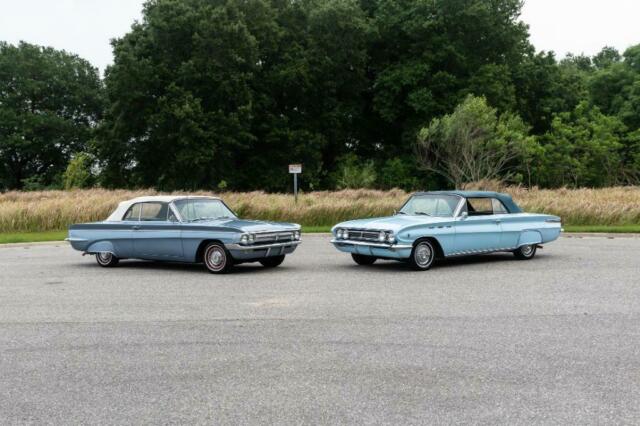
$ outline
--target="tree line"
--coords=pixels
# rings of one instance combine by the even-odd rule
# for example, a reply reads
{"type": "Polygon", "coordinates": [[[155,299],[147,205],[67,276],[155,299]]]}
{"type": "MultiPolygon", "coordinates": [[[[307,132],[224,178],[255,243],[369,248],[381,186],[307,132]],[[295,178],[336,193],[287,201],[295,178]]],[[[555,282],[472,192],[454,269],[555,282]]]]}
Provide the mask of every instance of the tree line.
{"type": "Polygon", "coordinates": [[[286,164],[303,163],[302,187],[307,190],[358,187],[425,189],[459,186],[474,179],[493,178],[516,184],[547,187],[636,184],[640,176],[640,44],[621,52],[606,46],[596,56],[570,55],[559,61],[552,52],[537,52],[529,41],[528,27],[519,20],[521,0],[315,0],[151,0],[144,3],[142,20],[133,24],[129,33],[112,41],[114,57],[103,78],[88,61],[66,52],[33,45],[0,43],[0,189],[34,189],[60,187],[153,187],[163,190],[194,189],[283,191],[291,186],[286,164]]]}

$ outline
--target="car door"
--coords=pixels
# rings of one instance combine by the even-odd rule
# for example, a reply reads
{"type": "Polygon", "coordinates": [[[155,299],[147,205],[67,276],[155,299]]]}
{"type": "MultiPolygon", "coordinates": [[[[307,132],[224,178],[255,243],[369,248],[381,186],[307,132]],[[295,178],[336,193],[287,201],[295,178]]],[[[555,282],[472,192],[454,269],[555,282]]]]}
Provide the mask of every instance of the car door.
{"type": "Polygon", "coordinates": [[[494,215],[500,222],[501,231],[500,240],[500,249],[511,249],[516,247],[520,236],[523,224],[521,214],[511,214],[500,200],[494,198],[492,200],[494,215]]]}
{"type": "Polygon", "coordinates": [[[139,225],[139,220],[141,205],[140,203],[136,203],[129,207],[129,208],[124,215],[121,222],[117,223],[116,236],[112,241],[115,247],[119,257],[124,258],[131,257],[135,257],[133,245],[133,238],[134,228],[139,225]]]}
{"type": "Polygon", "coordinates": [[[501,219],[493,213],[492,203],[490,198],[468,198],[455,224],[455,252],[463,254],[468,253],[476,253],[497,250],[500,248],[501,227],[501,219]]]}
{"type": "Polygon", "coordinates": [[[168,260],[180,260],[183,256],[183,250],[181,238],[181,229],[168,203],[154,201],[141,203],[140,219],[137,225],[133,227],[133,245],[135,257],[143,259],[168,260]]]}

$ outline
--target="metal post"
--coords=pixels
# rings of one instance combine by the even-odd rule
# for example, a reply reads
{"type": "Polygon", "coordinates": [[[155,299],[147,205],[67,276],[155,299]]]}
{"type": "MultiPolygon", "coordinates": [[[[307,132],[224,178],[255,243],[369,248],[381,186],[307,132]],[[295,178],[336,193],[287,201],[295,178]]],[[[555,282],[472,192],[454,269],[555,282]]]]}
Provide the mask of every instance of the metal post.
{"type": "Polygon", "coordinates": [[[297,203],[298,199],[298,190],[297,173],[295,173],[293,174],[294,178],[294,191],[295,203],[297,203]]]}

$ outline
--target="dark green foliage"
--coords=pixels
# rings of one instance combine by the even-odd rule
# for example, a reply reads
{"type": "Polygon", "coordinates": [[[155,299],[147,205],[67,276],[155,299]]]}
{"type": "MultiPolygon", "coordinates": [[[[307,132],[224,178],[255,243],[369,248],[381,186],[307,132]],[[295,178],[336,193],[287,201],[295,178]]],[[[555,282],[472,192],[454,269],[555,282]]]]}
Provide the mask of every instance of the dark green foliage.
{"type": "Polygon", "coordinates": [[[529,42],[527,26],[519,20],[522,0],[245,0],[147,0],[142,18],[125,36],[113,42],[114,64],[105,71],[104,89],[95,70],[83,60],[65,53],[29,45],[0,45],[0,188],[40,188],[86,181],[87,165],[78,158],[66,168],[74,152],[85,152],[95,160],[90,167],[91,183],[74,183],[70,186],[97,184],[108,187],[154,187],[160,189],[289,190],[292,182],[286,164],[304,163],[301,187],[306,190],[361,186],[426,190],[451,185],[443,176],[420,168],[415,154],[418,131],[447,115],[462,117],[449,127],[465,128],[467,116],[453,112],[465,107],[465,99],[484,99],[475,105],[495,119],[490,126],[493,139],[517,148],[495,177],[514,183],[545,186],[637,183],[640,166],[640,44],[621,53],[607,46],[595,56],[569,55],[558,62],[552,52],[536,52],[529,42]]]}
{"type": "Polygon", "coordinates": [[[37,189],[60,185],[61,177],[73,152],[84,150],[100,117],[102,108],[101,85],[97,70],[84,60],[64,52],[23,43],[15,46],[0,42],[0,188],[37,189]]]}

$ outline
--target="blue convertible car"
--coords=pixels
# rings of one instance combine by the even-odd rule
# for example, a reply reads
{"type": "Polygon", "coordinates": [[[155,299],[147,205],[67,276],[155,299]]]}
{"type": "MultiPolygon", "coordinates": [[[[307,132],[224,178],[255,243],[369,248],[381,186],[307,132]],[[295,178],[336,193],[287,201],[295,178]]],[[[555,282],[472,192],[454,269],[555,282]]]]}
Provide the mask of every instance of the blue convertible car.
{"type": "Polygon", "coordinates": [[[357,264],[363,265],[372,264],[378,259],[390,259],[407,261],[414,269],[428,270],[437,258],[495,252],[513,252],[518,259],[532,259],[539,245],[553,241],[559,237],[561,230],[561,218],[550,215],[523,213],[509,195],[494,192],[474,191],[440,191],[433,192],[416,193],[409,198],[399,211],[390,217],[356,220],[340,223],[332,229],[333,237],[332,242],[338,250],[350,253],[357,264]]]}
{"type": "Polygon", "coordinates": [[[129,258],[184,262],[202,262],[211,273],[227,272],[234,264],[257,261],[266,267],[276,267],[282,263],[286,255],[292,253],[300,243],[300,226],[296,224],[241,220],[229,209],[223,201],[214,197],[152,196],[137,198],[120,203],[116,210],[106,220],[101,222],[71,225],[67,239],[74,249],[96,256],[97,263],[101,266],[115,266],[120,259],[129,258]]]}

